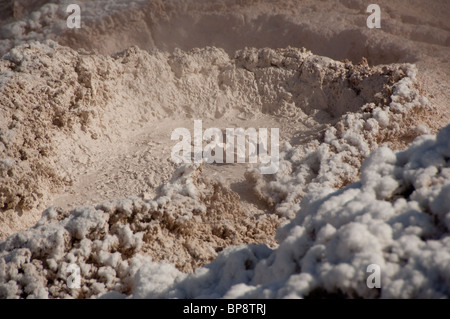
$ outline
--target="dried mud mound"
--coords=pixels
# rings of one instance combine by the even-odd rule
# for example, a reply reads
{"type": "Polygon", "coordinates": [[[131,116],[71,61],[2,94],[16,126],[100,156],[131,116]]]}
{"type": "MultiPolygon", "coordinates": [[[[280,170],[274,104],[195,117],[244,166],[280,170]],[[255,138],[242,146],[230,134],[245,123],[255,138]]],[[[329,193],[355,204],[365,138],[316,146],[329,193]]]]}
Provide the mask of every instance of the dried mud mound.
{"type": "MultiPolygon", "coordinates": [[[[179,298],[216,297],[314,297],[339,296],[344,297],[433,298],[450,297],[450,280],[448,273],[450,262],[450,183],[450,125],[436,136],[424,136],[419,138],[405,151],[395,153],[384,146],[370,155],[362,167],[361,180],[338,191],[328,188],[309,193],[293,221],[278,230],[279,248],[272,250],[263,244],[227,247],[213,262],[188,275],[179,271],[171,264],[154,263],[150,257],[141,255],[142,252],[153,254],[166,251],[163,243],[157,244],[158,236],[164,236],[163,242],[169,245],[178,232],[184,234],[186,251],[193,256],[198,253],[203,254],[189,239],[193,232],[198,233],[201,222],[224,212],[233,219],[234,201],[226,192],[213,191],[196,178],[198,170],[186,167],[179,171],[179,176],[165,187],[163,196],[154,201],[128,200],[105,203],[95,207],[78,208],[70,213],[58,212],[51,208],[45,211],[41,220],[31,229],[15,234],[0,244],[0,296],[12,298],[23,297],[87,297],[92,296],[115,297],[175,297],[179,298]],[[382,268],[382,289],[368,289],[366,285],[366,267],[374,262],[382,268]],[[81,269],[81,289],[68,289],[66,284],[67,266],[75,262],[81,269]],[[150,244],[150,252],[144,249],[150,244]],[[161,229],[172,229],[172,233],[161,229]]],[[[242,226],[261,234],[262,224],[271,225],[263,218],[260,225],[253,220],[242,226]]],[[[225,225],[218,223],[212,232],[234,232],[225,225]]]]}
{"type": "MultiPolygon", "coordinates": [[[[257,168],[249,169],[246,175],[262,198],[275,207],[276,215],[246,211],[239,202],[239,196],[218,180],[201,177],[201,167],[181,167],[170,181],[161,187],[155,200],[130,199],[110,201],[93,207],[81,207],[68,212],[49,207],[34,228],[11,235],[1,245],[1,292],[3,297],[88,297],[113,291],[127,295],[140,291],[141,280],[146,282],[154,276],[139,268],[150,261],[171,263],[164,267],[154,264],[155,270],[181,275],[175,267],[187,273],[213,260],[223,248],[236,244],[263,243],[275,247],[273,235],[281,220],[294,217],[305,188],[314,189],[314,185],[337,187],[354,180],[362,161],[378,143],[389,141],[404,143],[427,129],[401,124],[412,120],[410,115],[430,108],[418,92],[414,67],[408,64],[371,67],[364,63],[355,65],[317,56],[303,49],[247,49],[230,58],[224,51],[214,48],[198,49],[188,52],[178,50],[171,54],[156,51],[149,53],[133,48],[111,57],[80,52],[50,42],[28,44],[11,50],[1,62],[1,103],[5,116],[2,123],[2,214],[9,212],[26,214],[26,210],[45,201],[42,196],[76,178],[77,168],[74,159],[87,152],[75,151],[80,144],[91,140],[101,142],[120,139],[124,128],[167,116],[196,118],[206,114],[213,119],[260,114],[291,119],[291,126],[306,124],[317,132],[309,137],[314,141],[284,146],[280,171],[269,179],[261,177],[257,168]],[[66,284],[67,268],[71,262],[81,266],[82,290],[69,290],[66,284]],[[60,141],[65,142],[73,152],[68,154],[61,151],[60,141]]],[[[253,269],[257,260],[252,257],[244,262],[245,269],[237,280],[253,269]]],[[[267,257],[270,252],[269,246],[255,246],[257,258],[267,257]]],[[[229,249],[213,263],[218,263],[229,253],[229,249]]]]}
{"type": "Polygon", "coordinates": [[[449,1],[379,0],[382,10],[382,29],[366,29],[366,4],[364,0],[316,1],[239,1],[81,0],[82,29],[67,29],[66,0],[9,0],[0,2],[0,229],[0,298],[118,297],[146,298],[289,297],[439,298],[450,296],[450,203],[450,127],[437,131],[448,123],[449,1]],[[262,175],[259,166],[218,165],[178,166],[170,161],[170,132],[177,124],[184,127],[196,118],[213,127],[280,127],[280,168],[275,175],[262,175]],[[366,282],[368,264],[381,266],[382,289],[367,289],[366,282]],[[62,193],[79,199],[72,210],[49,206],[62,193]],[[69,289],[68,280],[72,264],[80,267],[81,289],[69,289]],[[94,189],[100,189],[108,200],[100,203],[94,189]],[[88,185],[83,189],[77,188],[81,180],[88,185]]]}
{"type": "Polygon", "coordinates": [[[301,208],[292,222],[280,228],[278,232],[279,247],[273,251],[262,245],[252,246],[231,247],[219,255],[214,262],[197,270],[194,274],[186,275],[169,268],[152,264],[145,265],[139,270],[133,293],[134,297],[163,297],[192,298],[196,297],[255,298],[318,298],[331,297],[354,298],[448,298],[450,294],[450,278],[448,270],[450,266],[450,126],[446,126],[437,136],[423,136],[416,139],[405,151],[395,152],[383,146],[371,154],[363,164],[359,181],[340,190],[325,188],[310,193],[302,201],[301,208]],[[369,289],[366,284],[368,276],[367,267],[371,264],[379,264],[381,271],[381,289],[369,289]],[[153,279],[162,277],[166,279],[157,281],[153,279]]]}
{"type": "MultiPolygon", "coordinates": [[[[0,245],[0,297],[79,297],[132,295],[136,297],[223,296],[245,296],[241,285],[229,291],[233,284],[268,283],[262,273],[252,280],[256,265],[271,264],[273,256],[286,254],[283,234],[275,242],[274,233],[280,224],[299,215],[302,197],[324,188],[339,188],[358,180],[360,166],[373,149],[384,143],[394,148],[404,147],[417,136],[428,132],[435,111],[421,94],[414,66],[409,64],[370,66],[364,60],[358,65],[315,55],[304,49],[244,49],[230,57],[224,50],[212,47],[170,53],[154,50],[147,52],[134,47],[110,56],[64,47],[51,41],[27,43],[12,49],[0,60],[0,109],[5,116],[0,119],[0,183],[1,235],[6,238],[0,245]],[[55,193],[74,183],[87,166],[96,164],[96,149],[107,149],[122,139],[133,137],[132,128],[142,128],[162,119],[185,120],[201,119],[227,123],[236,117],[257,119],[263,117],[275,118],[282,127],[282,146],[280,169],[274,176],[262,176],[258,167],[250,167],[244,175],[256,195],[269,205],[265,211],[249,210],[226,182],[202,174],[202,167],[184,166],[175,171],[171,180],[160,186],[154,199],[131,198],[82,207],[69,211],[52,207],[45,210],[37,224],[28,230],[17,232],[34,224],[55,193]],[[67,273],[69,264],[80,265],[83,288],[72,290],[67,287],[67,273]],[[194,289],[189,282],[198,282],[200,286],[194,289]],[[180,282],[180,289],[173,281],[180,282]]],[[[333,290],[325,278],[298,296],[333,290]]],[[[150,163],[156,170],[176,168],[165,159],[164,167],[157,161],[150,163]]],[[[372,296],[353,287],[344,291],[346,295],[372,296]]],[[[308,229],[312,237],[299,235],[308,245],[314,242],[316,229],[308,229]]],[[[288,276],[291,266],[286,261],[279,265],[288,276]]],[[[272,280],[281,280],[277,269],[272,280]]],[[[292,252],[293,256],[301,257],[303,253],[292,252]]]]}
{"type": "MultiPolygon", "coordinates": [[[[196,49],[188,52],[177,50],[172,54],[155,51],[148,53],[133,47],[112,57],[76,51],[49,41],[46,45],[37,42],[13,48],[0,62],[0,98],[3,117],[0,121],[0,152],[1,156],[0,207],[4,221],[2,232],[4,236],[21,227],[19,218],[30,227],[33,219],[24,221],[28,211],[46,208],[52,193],[73,182],[84,166],[89,165],[99,146],[105,143],[112,145],[126,135],[130,127],[140,128],[153,120],[164,118],[199,118],[224,121],[239,115],[244,118],[264,115],[286,120],[283,124],[288,137],[299,133],[298,138],[284,140],[298,145],[295,152],[285,150],[283,165],[275,180],[291,175],[298,179],[297,184],[321,183],[330,177],[334,186],[344,185],[355,178],[362,159],[381,142],[390,141],[403,145],[426,131],[426,127],[416,129],[417,114],[424,114],[421,123],[432,117],[433,112],[419,93],[413,65],[404,64],[370,67],[364,63],[356,65],[336,61],[315,55],[303,49],[247,49],[230,58],[223,50],[215,48],[196,49]],[[301,130],[308,131],[309,142],[302,139],[301,130]],[[308,169],[301,163],[317,162],[308,169]],[[333,126],[324,135],[323,130],[329,125],[333,126]]],[[[252,173],[247,178],[256,184],[258,193],[271,204],[278,204],[288,196],[274,184],[252,173]]],[[[298,202],[304,189],[292,193],[292,200],[298,202]]]]}
{"type": "Polygon", "coordinates": [[[41,219],[33,228],[11,236],[1,244],[0,278],[1,284],[0,297],[24,296],[41,298],[70,296],[84,298],[110,291],[129,292],[131,288],[130,276],[133,272],[134,265],[139,259],[138,254],[142,254],[156,262],[165,261],[173,264],[180,269],[187,272],[213,259],[218,252],[231,245],[272,241],[267,234],[272,234],[278,225],[276,218],[264,214],[250,216],[241,210],[238,201],[238,196],[218,182],[208,181],[200,177],[201,167],[186,167],[176,170],[173,179],[162,188],[161,195],[151,202],[136,198],[105,202],[95,207],[80,207],[70,212],[58,210],[52,207],[44,211],[41,219]],[[83,288],[75,294],[66,285],[67,266],[72,263],[79,265],[83,273],[83,288]]]}

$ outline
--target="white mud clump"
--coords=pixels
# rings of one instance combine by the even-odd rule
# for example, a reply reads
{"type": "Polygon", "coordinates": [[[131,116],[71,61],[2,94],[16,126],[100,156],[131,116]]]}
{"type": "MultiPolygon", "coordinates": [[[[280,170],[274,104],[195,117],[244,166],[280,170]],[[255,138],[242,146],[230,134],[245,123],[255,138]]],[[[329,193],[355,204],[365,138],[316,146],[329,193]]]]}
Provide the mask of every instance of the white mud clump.
{"type": "MultiPolygon", "coordinates": [[[[450,279],[448,270],[450,266],[450,126],[446,126],[437,136],[428,135],[417,138],[407,150],[398,152],[383,147],[370,154],[364,163],[361,172],[361,180],[338,191],[328,188],[310,192],[303,200],[295,218],[278,230],[279,247],[273,250],[264,245],[243,245],[226,248],[212,263],[198,269],[192,274],[182,273],[170,264],[152,262],[152,258],[141,254],[146,244],[146,236],[154,236],[150,230],[165,224],[189,234],[194,220],[209,212],[204,197],[204,185],[196,181],[196,168],[185,168],[165,189],[162,196],[155,201],[128,200],[108,203],[93,207],[80,207],[69,214],[47,209],[35,227],[12,236],[0,244],[0,297],[26,297],[174,297],[178,298],[213,297],[235,298],[240,297],[324,297],[331,296],[377,298],[438,298],[450,296],[450,279]],[[81,289],[69,290],[65,284],[67,268],[70,263],[76,263],[81,269],[81,289]],[[381,270],[381,289],[369,289],[366,284],[367,268],[371,264],[378,264],[381,270]]],[[[222,204],[230,206],[230,199],[225,199],[222,204]]]]}
{"type": "MultiPolygon", "coordinates": [[[[158,296],[140,283],[151,280],[153,273],[146,268],[138,269],[149,261],[171,263],[163,267],[151,262],[155,269],[181,277],[205,265],[226,247],[242,244],[264,244],[260,246],[245,246],[248,252],[255,251],[256,257],[244,263],[246,270],[237,275],[238,268],[225,267],[237,281],[245,280],[259,259],[269,256],[276,245],[274,234],[280,223],[295,216],[306,191],[315,191],[321,187],[338,188],[357,180],[359,166],[370,152],[386,141],[399,148],[427,130],[424,126],[417,128],[417,115],[432,111],[419,93],[414,67],[408,63],[369,67],[364,61],[357,65],[317,56],[304,49],[244,49],[231,57],[221,49],[210,47],[188,51],[175,50],[172,54],[155,50],[148,52],[133,47],[110,57],[61,46],[52,41],[28,43],[10,50],[0,61],[0,108],[4,117],[0,118],[0,198],[1,236],[7,238],[0,246],[1,297],[91,297],[114,291],[123,295],[158,296]],[[256,168],[245,173],[257,194],[274,208],[275,214],[270,210],[249,209],[229,186],[216,178],[202,176],[200,167],[181,167],[166,184],[158,188],[157,198],[114,200],[98,205],[79,207],[71,211],[55,208],[48,208],[34,227],[20,232],[34,224],[55,193],[63,190],[90,166],[103,164],[97,158],[99,152],[110,153],[117,141],[134,138],[134,129],[148,127],[163,119],[184,121],[198,119],[231,123],[238,117],[256,121],[269,118],[280,123],[280,135],[284,145],[279,172],[270,178],[261,176],[256,168]],[[67,268],[72,263],[81,266],[82,289],[72,291],[66,286],[67,268]]],[[[145,163],[161,171],[174,167],[164,158],[145,163]]],[[[229,289],[225,281],[224,286],[210,294],[220,297],[229,289]]],[[[223,261],[234,248],[217,257],[212,266],[223,261]]],[[[171,284],[169,279],[155,275],[164,281],[159,285],[171,284]]]]}
{"type": "Polygon", "coordinates": [[[371,154],[362,167],[361,180],[338,191],[329,188],[313,191],[304,198],[294,220],[278,230],[279,247],[273,251],[262,245],[231,247],[219,255],[215,261],[190,275],[182,274],[172,268],[154,264],[145,264],[137,273],[133,297],[218,298],[315,298],[332,297],[355,298],[448,298],[450,294],[450,173],[450,126],[446,126],[437,136],[423,136],[415,140],[406,151],[395,152],[386,147],[382,147],[371,154]],[[372,264],[380,265],[381,272],[381,286],[377,289],[369,289],[367,285],[367,267],[372,264]]]}
{"type": "Polygon", "coordinates": [[[448,5],[447,0],[399,2],[380,0],[385,28],[375,31],[364,27],[367,3],[361,0],[343,1],[271,1],[168,1],[154,0],[80,1],[82,30],[67,28],[67,0],[13,0],[0,3],[0,297],[20,298],[157,297],[302,297],[430,298],[450,297],[450,184],[450,126],[436,132],[448,123],[448,5]],[[220,128],[257,127],[280,128],[280,167],[275,175],[262,175],[259,168],[233,164],[176,167],[170,160],[171,132],[178,127],[189,127],[200,118],[206,126],[220,128]],[[368,289],[366,266],[377,263],[381,270],[381,289],[368,289]],[[68,277],[74,265],[80,267],[81,289],[68,288],[68,277]]]}
{"type": "Polygon", "coordinates": [[[219,251],[228,246],[243,243],[269,242],[273,240],[266,234],[272,234],[278,225],[277,218],[265,215],[251,215],[240,208],[237,195],[226,188],[219,182],[207,181],[200,177],[201,167],[191,167],[183,166],[174,173],[173,179],[162,187],[160,196],[151,202],[136,198],[106,202],[94,207],[80,207],[70,212],[59,210],[51,207],[44,211],[42,217],[35,226],[25,231],[14,234],[0,244],[0,298],[28,297],[41,298],[56,298],[69,296],[84,298],[110,291],[129,293],[133,287],[132,279],[143,261],[166,261],[186,272],[214,259],[219,251]],[[69,264],[74,264],[80,266],[82,278],[81,289],[71,291],[66,284],[69,264]]]}

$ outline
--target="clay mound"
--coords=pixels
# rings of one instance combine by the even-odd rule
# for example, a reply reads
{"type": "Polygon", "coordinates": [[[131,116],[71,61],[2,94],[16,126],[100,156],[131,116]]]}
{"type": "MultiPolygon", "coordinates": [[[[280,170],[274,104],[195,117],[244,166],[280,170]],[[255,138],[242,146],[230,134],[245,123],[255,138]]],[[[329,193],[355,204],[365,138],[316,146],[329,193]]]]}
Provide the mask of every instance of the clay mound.
{"type": "Polygon", "coordinates": [[[14,234],[0,244],[0,298],[94,297],[182,298],[297,297],[434,298],[448,297],[450,293],[450,280],[448,276],[450,219],[448,194],[449,190],[450,125],[436,136],[424,136],[417,139],[408,150],[396,153],[385,147],[373,152],[364,164],[360,181],[338,191],[326,187],[308,194],[293,221],[278,230],[279,248],[272,250],[265,245],[245,245],[228,247],[212,262],[190,274],[181,273],[170,264],[152,262],[167,260],[186,266],[186,259],[198,265],[199,257],[211,256],[220,245],[235,243],[237,227],[246,229],[246,240],[254,241],[275,224],[266,216],[253,216],[239,226],[233,224],[240,213],[234,195],[221,186],[198,178],[199,169],[186,167],[179,170],[173,180],[164,187],[162,196],[153,201],[131,199],[106,203],[93,207],[80,207],[68,214],[51,208],[45,211],[41,220],[31,229],[14,234]],[[383,269],[382,289],[368,289],[366,282],[366,267],[374,262],[383,269]],[[71,263],[80,268],[81,288],[69,289],[66,283],[71,263]]]}
{"type": "Polygon", "coordinates": [[[202,167],[196,166],[189,167],[185,166],[176,171],[171,181],[164,185],[159,196],[152,201],[135,198],[105,202],[94,207],[80,207],[70,212],[51,207],[43,212],[43,216],[36,225],[28,230],[11,236],[1,244],[0,275],[0,298],[10,298],[15,296],[63,298],[68,296],[84,298],[114,290],[123,293],[128,293],[131,288],[129,278],[139,254],[151,257],[154,262],[169,262],[184,272],[188,272],[214,259],[218,252],[231,245],[246,243],[270,242],[274,245],[273,233],[279,224],[276,217],[263,214],[255,215],[243,210],[238,203],[239,197],[218,181],[206,180],[200,176],[202,167]],[[75,262],[82,270],[84,278],[82,284],[83,288],[75,293],[66,286],[67,266],[75,262]],[[24,269],[23,275],[15,276],[19,269],[24,269]]]}
{"type": "Polygon", "coordinates": [[[0,274],[0,297],[218,297],[377,297],[377,291],[367,291],[363,281],[365,262],[377,262],[388,270],[382,297],[448,297],[446,273],[447,230],[448,128],[436,137],[421,137],[405,152],[395,153],[380,146],[398,150],[406,148],[417,136],[436,132],[448,122],[449,32],[447,0],[437,0],[430,4],[419,0],[378,2],[383,7],[382,29],[366,29],[366,5],[363,0],[315,1],[169,1],[150,0],[82,1],[82,30],[66,28],[66,1],[14,0],[0,2],[0,208],[0,274]],[[193,120],[202,118],[204,128],[280,128],[280,168],[275,175],[262,175],[258,165],[229,164],[180,167],[171,161],[171,132],[178,127],[192,128],[193,120]],[[81,267],[82,288],[74,291],[66,286],[69,264],[81,267]],[[425,264],[422,252],[431,258],[446,257],[431,265],[425,264]],[[377,260],[369,259],[365,251],[371,251],[377,260]]]}
{"type": "MultiPolygon", "coordinates": [[[[335,177],[335,186],[343,185],[352,180],[348,175],[356,176],[361,160],[380,143],[396,139],[403,145],[422,132],[413,126],[413,114],[418,114],[422,108],[428,109],[427,103],[418,92],[414,67],[407,65],[397,65],[370,67],[366,64],[355,65],[317,56],[303,49],[249,49],[237,52],[232,60],[223,50],[213,48],[197,49],[187,52],[177,50],[171,55],[158,51],[150,53],[133,48],[113,56],[105,56],[76,51],[50,42],[23,45],[10,51],[0,63],[2,78],[0,97],[3,116],[1,124],[1,146],[2,170],[0,206],[4,220],[2,224],[4,236],[37,220],[40,210],[47,207],[54,194],[76,182],[79,175],[96,166],[101,170],[105,159],[118,151],[116,146],[123,140],[135,139],[136,131],[147,129],[148,134],[154,135],[152,121],[165,118],[176,119],[201,118],[214,124],[219,119],[224,127],[238,116],[244,120],[265,118],[274,119],[266,124],[281,126],[282,139],[295,145],[300,143],[298,157],[311,158],[309,150],[318,147],[301,139],[307,131],[310,140],[323,141],[323,129],[331,125],[336,131],[328,130],[325,136],[327,144],[333,133],[346,145],[353,145],[345,159],[354,170],[335,177]],[[348,129],[355,131],[353,136],[340,137],[348,129]]],[[[167,141],[167,145],[159,145],[160,157],[152,158],[155,172],[175,166],[167,162],[171,146],[169,131],[160,142],[167,141]]],[[[136,171],[137,180],[131,183],[140,186],[133,195],[154,191],[163,180],[147,179],[142,172],[136,171]]],[[[345,146],[335,144],[336,152],[341,152],[345,146]]],[[[259,181],[257,189],[265,198],[264,191],[259,181]]],[[[313,179],[310,175],[302,184],[306,185],[313,179]]],[[[287,174],[284,167],[279,174],[287,174]]],[[[144,157],[141,166],[147,163],[144,157]]]]}

